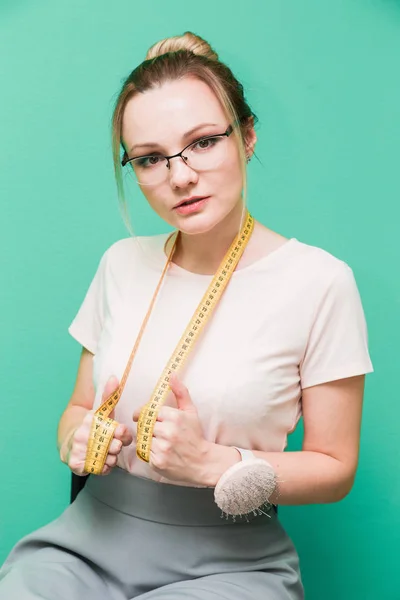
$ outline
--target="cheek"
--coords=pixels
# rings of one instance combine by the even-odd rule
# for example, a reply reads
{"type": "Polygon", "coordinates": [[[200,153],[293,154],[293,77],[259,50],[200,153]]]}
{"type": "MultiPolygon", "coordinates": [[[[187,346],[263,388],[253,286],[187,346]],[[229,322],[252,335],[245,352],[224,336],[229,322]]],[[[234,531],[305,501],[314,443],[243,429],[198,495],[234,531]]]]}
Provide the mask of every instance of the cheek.
{"type": "Polygon", "coordinates": [[[232,197],[235,201],[242,191],[243,181],[240,160],[238,156],[234,156],[223,165],[220,168],[215,174],[214,181],[218,186],[218,190],[214,190],[218,193],[224,196],[232,197]]]}
{"type": "Polygon", "coordinates": [[[165,201],[166,195],[169,192],[165,190],[165,186],[159,186],[151,188],[149,187],[144,187],[140,186],[141,191],[143,195],[151,207],[157,212],[162,212],[164,207],[166,203],[165,201]]]}
{"type": "Polygon", "coordinates": [[[170,205],[174,203],[174,199],[171,196],[171,190],[168,184],[164,184],[151,189],[143,187],[140,188],[143,195],[152,209],[165,221],[172,226],[176,226],[171,217],[170,205]]]}
{"type": "Polygon", "coordinates": [[[158,209],[156,208],[160,206],[159,194],[155,189],[151,189],[140,186],[140,189],[144,197],[152,208],[156,210],[158,209]]]}

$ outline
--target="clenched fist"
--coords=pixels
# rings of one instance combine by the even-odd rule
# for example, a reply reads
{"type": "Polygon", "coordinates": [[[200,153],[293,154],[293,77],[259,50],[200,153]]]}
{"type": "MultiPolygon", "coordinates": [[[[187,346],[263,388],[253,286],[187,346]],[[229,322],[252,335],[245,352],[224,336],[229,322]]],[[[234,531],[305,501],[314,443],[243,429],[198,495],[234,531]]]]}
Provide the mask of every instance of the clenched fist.
{"type": "MultiPolygon", "coordinates": [[[[79,476],[83,476],[88,475],[84,470],[87,449],[93,418],[95,411],[90,409],[79,427],[77,427],[69,439],[67,447],[66,459],[65,461],[73,473],[79,476]]],[[[132,442],[133,438],[129,429],[126,425],[120,424],[116,427],[108,452],[107,457],[101,475],[108,475],[112,468],[116,466],[118,456],[123,446],[129,446],[132,442]]],[[[102,395],[102,403],[117,389],[119,384],[116,377],[111,377],[107,382],[102,395]]],[[[113,413],[109,416],[113,419],[113,413]]]]}

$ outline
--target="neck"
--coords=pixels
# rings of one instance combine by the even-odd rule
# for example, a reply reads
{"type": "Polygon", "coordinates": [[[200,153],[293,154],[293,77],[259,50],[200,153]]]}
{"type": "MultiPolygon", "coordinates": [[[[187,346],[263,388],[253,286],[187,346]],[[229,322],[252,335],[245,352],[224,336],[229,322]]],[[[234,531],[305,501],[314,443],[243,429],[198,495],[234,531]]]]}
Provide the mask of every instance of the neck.
{"type": "Polygon", "coordinates": [[[242,204],[238,202],[238,206],[220,223],[211,230],[203,234],[191,235],[180,232],[173,258],[173,262],[185,269],[194,273],[208,275],[213,275],[217,270],[223,258],[239,231],[243,209],[242,204]]]}

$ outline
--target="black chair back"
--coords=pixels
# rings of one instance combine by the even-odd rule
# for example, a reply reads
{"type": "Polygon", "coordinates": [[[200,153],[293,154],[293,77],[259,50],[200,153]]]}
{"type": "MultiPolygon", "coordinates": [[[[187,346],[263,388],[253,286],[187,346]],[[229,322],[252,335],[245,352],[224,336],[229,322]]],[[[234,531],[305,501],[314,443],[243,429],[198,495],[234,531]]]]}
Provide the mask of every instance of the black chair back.
{"type": "Polygon", "coordinates": [[[78,494],[84,487],[89,476],[84,476],[84,477],[76,475],[77,474],[72,473],[71,484],[70,503],[72,503],[76,498],[78,494]]]}

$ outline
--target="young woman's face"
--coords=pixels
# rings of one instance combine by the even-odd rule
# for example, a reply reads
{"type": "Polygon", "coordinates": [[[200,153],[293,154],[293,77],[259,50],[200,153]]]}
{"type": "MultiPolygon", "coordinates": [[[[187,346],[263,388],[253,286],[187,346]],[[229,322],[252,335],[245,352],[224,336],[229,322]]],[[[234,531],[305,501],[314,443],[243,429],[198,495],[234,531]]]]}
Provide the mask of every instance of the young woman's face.
{"type": "MultiPolygon", "coordinates": [[[[127,104],[123,118],[122,139],[129,158],[146,157],[134,163],[141,190],[156,213],[172,226],[188,234],[205,233],[224,220],[233,210],[241,207],[242,175],[236,135],[201,141],[205,137],[224,133],[231,124],[226,117],[220,104],[212,91],[205,83],[193,78],[187,78],[179,81],[168,82],[159,87],[133,97],[127,104]],[[169,170],[161,157],[165,155],[170,156],[182,151],[186,145],[196,143],[183,155],[189,157],[187,163],[180,157],[171,158],[169,170]],[[204,198],[190,206],[176,206],[194,197],[204,198]]],[[[132,165],[128,163],[123,169],[132,169],[132,165]]]]}

